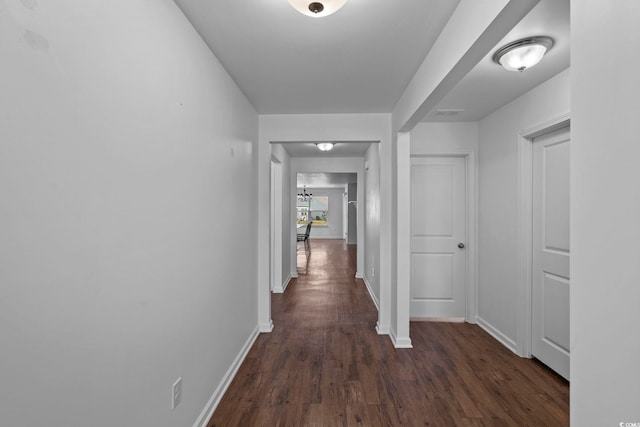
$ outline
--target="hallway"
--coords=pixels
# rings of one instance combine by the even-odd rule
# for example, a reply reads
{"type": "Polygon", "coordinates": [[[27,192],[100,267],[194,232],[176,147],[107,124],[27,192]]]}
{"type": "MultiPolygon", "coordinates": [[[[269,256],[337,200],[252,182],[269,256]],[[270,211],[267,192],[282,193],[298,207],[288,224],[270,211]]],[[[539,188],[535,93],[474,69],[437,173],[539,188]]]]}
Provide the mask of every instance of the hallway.
{"type": "Polygon", "coordinates": [[[569,424],[569,388],[566,382],[535,361],[518,358],[477,326],[468,324],[411,323],[412,350],[393,348],[388,336],[378,336],[375,331],[377,312],[362,281],[355,278],[355,246],[345,246],[342,240],[310,240],[310,256],[298,255],[299,278],[291,282],[285,293],[272,295],[272,314],[275,327],[272,333],[259,336],[207,426],[343,426],[352,425],[375,426],[419,425],[442,426],[472,425],[477,426],[560,426],[569,424]]]}

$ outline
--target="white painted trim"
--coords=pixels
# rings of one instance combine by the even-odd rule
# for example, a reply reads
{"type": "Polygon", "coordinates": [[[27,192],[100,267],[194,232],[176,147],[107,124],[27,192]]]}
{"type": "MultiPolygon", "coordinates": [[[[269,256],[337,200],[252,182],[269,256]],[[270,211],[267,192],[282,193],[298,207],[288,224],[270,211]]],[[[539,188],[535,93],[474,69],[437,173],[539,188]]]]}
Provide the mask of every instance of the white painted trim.
{"type": "Polygon", "coordinates": [[[406,336],[407,337],[398,337],[394,329],[390,327],[389,336],[394,346],[394,348],[404,348],[409,349],[413,348],[412,343],[410,337],[406,336]]]}
{"type": "Polygon", "coordinates": [[[297,271],[293,271],[290,273],[290,277],[293,279],[299,278],[298,277],[298,273],[297,271]]]}
{"type": "MultiPolygon", "coordinates": [[[[379,311],[379,302],[376,297],[374,293],[366,276],[360,278],[363,279],[367,290],[377,310],[379,311]]],[[[357,274],[356,277],[358,278],[357,274]]]]}
{"type": "Polygon", "coordinates": [[[364,277],[365,277],[363,273],[359,271],[358,270],[355,274],[355,278],[360,279],[364,279],[364,277]]]}
{"type": "Polygon", "coordinates": [[[247,355],[259,335],[259,330],[257,326],[247,340],[239,353],[227,371],[203,410],[193,426],[196,427],[205,427],[210,419],[225,393],[234,378],[247,355]]]}
{"type": "Polygon", "coordinates": [[[270,280],[272,291],[278,293],[284,291],[282,287],[282,272],[283,232],[282,228],[283,218],[283,194],[282,187],[283,175],[282,164],[276,157],[272,155],[271,163],[270,204],[271,209],[270,228],[270,280]]]}
{"type": "Polygon", "coordinates": [[[388,327],[385,327],[381,326],[380,321],[378,321],[375,328],[378,335],[390,335],[390,331],[388,327]]]}
{"type": "Polygon", "coordinates": [[[533,151],[532,140],[537,137],[561,128],[570,124],[570,113],[566,113],[557,117],[520,131],[517,142],[518,170],[518,212],[517,239],[518,263],[517,304],[518,312],[517,323],[516,354],[527,358],[531,357],[532,333],[532,225],[533,195],[532,191],[533,179],[533,151]]]}
{"type": "Polygon", "coordinates": [[[483,319],[478,315],[477,320],[478,326],[514,353],[517,354],[516,347],[516,343],[497,329],[492,325],[483,319]]]}
{"type": "Polygon", "coordinates": [[[324,236],[320,237],[309,237],[308,241],[309,240],[344,240],[344,238],[343,237],[335,236],[324,236]]]}
{"type": "Polygon", "coordinates": [[[277,286],[271,291],[274,293],[276,293],[281,294],[285,292],[292,278],[291,275],[284,281],[284,283],[279,286],[277,286]]]}
{"type": "Polygon", "coordinates": [[[269,323],[259,325],[259,332],[262,333],[270,333],[273,329],[274,325],[272,320],[270,320],[269,323]]]}
{"type": "Polygon", "coordinates": [[[465,319],[456,317],[410,317],[410,321],[415,322],[424,322],[445,323],[465,323],[465,319]]]}
{"type": "MultiPolygon", "coordinates": [[[[477,306],[477,299],[478,286],[477,282],[478,272],[477,259],[478,255],[477,236],[478,212],[477,214],[478,196],[477,186],[478,178],[477,158],[476,151],[471,149],[457,150],[449,150],[429,149],[424,150],[416,149],[410,153],[410,158],[417,157],[465,157],[467,196],[466,204],[467,216],[466,222],[467,232],[466,242],[467,254],[467,291],[466,300],[465,321],[475,325],[478,311],[477,306]]],[[[401,255],[408,257],[407,262],[410,267],[410,258],[411,254],[405,252],[401,255]]],[[[410,199],[405,207],[407,212],[410,212],[410,199]]]]}

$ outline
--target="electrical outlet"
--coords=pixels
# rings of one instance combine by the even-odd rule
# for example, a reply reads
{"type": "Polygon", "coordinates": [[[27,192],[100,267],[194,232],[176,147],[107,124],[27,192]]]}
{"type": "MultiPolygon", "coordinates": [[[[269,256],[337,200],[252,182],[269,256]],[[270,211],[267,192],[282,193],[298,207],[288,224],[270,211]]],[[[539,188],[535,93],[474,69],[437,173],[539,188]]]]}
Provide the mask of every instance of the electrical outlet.
{"type": "Polygon", "coordinates": [[[181,401],[182,393],[182,379],[183,378],[179,377],[172,386],[172,410],[176,410],[175,409],[181,401]]]}

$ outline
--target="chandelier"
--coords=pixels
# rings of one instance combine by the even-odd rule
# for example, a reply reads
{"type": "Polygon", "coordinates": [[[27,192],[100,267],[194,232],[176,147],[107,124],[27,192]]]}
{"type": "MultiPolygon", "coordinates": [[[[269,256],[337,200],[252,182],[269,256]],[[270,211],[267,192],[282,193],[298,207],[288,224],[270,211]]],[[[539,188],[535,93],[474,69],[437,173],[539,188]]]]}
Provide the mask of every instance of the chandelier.
{"type": "Polygon", "coordinates": [[[301,202],[308,202],[311,200],[312,196],[312,194],[311,193],[307,193],[306,188],[306,186],[303,187],[303,192],[297,194],[297,200],[301,202]]]}

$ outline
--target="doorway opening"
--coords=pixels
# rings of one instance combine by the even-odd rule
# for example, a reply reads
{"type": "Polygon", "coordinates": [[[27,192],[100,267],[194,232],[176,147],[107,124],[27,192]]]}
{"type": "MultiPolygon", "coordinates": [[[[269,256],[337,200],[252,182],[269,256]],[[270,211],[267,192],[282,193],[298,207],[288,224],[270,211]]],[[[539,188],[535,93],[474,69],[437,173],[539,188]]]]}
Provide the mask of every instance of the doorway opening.
{"type": "Polygon", "coordinates": [[[519,268],[518,354],[524,357],[536,357],[569,381],[569,254],[569,164],[570,114],[566,114],[521,132],[518,145],[519,157],[519,192],[520,196],[518,234],[519,268]]]}
{"type": "Polygon", "coordinates": [[[357,217],[358,195],[358,175],[354,172],[297,172],[296,177],[296,208],[295,215],[296,237],[296,268],[299,273],[306,271],[312,254],[312,248],[311,239],[342,240],[345,245],[357,245],[357,237],[358,221],[357,217]]]}

